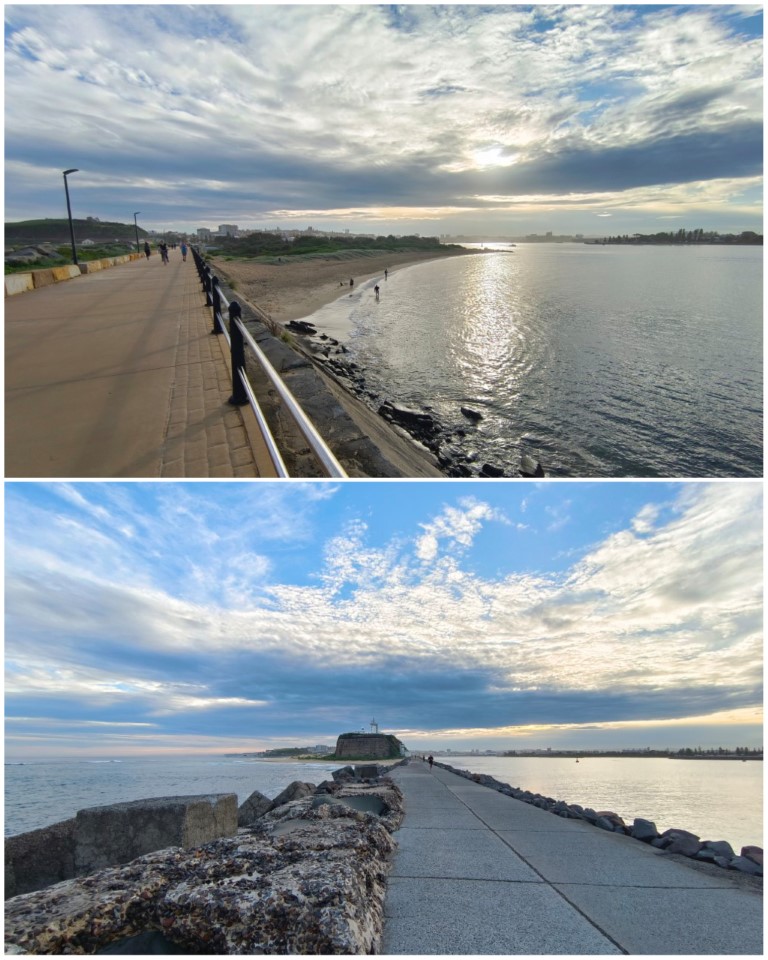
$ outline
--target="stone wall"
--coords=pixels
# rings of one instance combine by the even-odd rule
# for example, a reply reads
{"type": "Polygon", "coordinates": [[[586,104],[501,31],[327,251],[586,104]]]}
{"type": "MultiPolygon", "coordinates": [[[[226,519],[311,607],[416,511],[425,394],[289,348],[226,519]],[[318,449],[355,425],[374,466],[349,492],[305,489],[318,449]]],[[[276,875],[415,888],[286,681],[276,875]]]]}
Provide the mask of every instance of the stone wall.
{"type": "Polygon", "coordinates": [[[233,836],[237,831],[237,797],[233,794],[154,798],[79,810],[75,818],[38,830],[7,838],[5,842],[5,898],[41,889],[58,882],[86,875],[101,868],[126,863],[144,854],[170,847],[193,848],[217,838],[233,836]]]}
{"type": "Polygon", "coordinates": [[[358,734],[346,733],[338,737],[335,753],[336,759],[385,759],[399,756],[398,741],[390,735],[376,734],[358,734]]]}

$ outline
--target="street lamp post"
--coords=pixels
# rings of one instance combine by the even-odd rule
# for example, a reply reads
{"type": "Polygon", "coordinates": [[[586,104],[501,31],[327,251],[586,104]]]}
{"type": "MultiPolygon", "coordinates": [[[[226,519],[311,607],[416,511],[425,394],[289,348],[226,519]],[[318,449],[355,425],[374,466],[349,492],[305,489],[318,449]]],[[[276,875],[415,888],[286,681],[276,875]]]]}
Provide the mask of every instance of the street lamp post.
{"type": "Polygon", "coordinates": [[[137,253],[140,253],[140,248],[138,230],[137,221],[136,219],[140,211],[138,211],[133,213],[134,217],[135,229],[136,241],[137,253]]]}
{"type": "Polygon", "coordinates": [[[70,202],[68,187],[67,176],[75,172],[79,172],[77,168],[74,168],[63,171],[69,223],[73,261],[74,265],[79,265],[78,262],[76,248],[73,225],[70,202]]]}

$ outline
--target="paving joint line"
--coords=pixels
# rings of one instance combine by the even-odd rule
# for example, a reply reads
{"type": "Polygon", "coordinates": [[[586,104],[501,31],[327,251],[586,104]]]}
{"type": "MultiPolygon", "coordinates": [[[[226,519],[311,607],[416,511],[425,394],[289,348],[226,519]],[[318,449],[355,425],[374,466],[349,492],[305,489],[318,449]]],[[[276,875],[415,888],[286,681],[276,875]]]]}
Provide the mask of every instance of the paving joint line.
{"type": "Polygon", "coordinates": [[[588,916],[560,890],[542,875],[540,871],[521,854],[517,851],[493,828],[481,817],[459,796],[446,784],[444,784],[451,794],[495,836],[517,857],[521,860],[548,885],[553,892],[567,903],[595,929],[626,956],[630,953],[606,931],[588,916]]]}

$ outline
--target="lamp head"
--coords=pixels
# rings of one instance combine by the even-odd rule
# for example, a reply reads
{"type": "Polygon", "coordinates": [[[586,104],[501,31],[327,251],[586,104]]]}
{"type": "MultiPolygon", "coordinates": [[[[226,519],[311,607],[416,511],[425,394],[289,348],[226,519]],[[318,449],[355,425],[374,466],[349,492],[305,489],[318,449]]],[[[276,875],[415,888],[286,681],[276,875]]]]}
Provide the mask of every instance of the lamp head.
{"type": "Polygon", "coordinates": [[[78,168],[74,168],[66,170],[63,173],[64,177],[71,173],[78,172],[78,168]]]}

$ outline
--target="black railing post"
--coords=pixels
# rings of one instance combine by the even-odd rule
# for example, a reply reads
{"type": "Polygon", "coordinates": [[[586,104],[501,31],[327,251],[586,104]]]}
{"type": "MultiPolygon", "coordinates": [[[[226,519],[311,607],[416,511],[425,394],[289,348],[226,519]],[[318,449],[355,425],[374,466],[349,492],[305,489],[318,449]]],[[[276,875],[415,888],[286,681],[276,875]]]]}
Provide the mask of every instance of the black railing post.
{"type": "Polygon", "coordinates": [[[245,370],[245,357],[244,340],[239,326],[237,322],[241,317],[242,311],[240,304],[236,301],[232,301],[229,306],[229,328],[231,349],[232,395],[229,399],[228,404],[242,406],[249,402],[248,396],[240,377],[240,370],[245,370]]]}
{"type": "MultiPolygon", "coordinates": [[[[221,311],[221,297],[219,287],[219,278],[214,275],[211,279],[211,292],[213,319],[213,325],[211,331],[212,334],[218,334],[222,332],[220,323],[221,311]]],[[[221,318],[221,323],[223,323],[223,318],[221,318]]]]}

